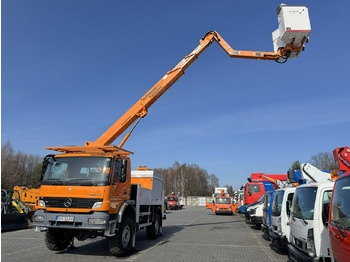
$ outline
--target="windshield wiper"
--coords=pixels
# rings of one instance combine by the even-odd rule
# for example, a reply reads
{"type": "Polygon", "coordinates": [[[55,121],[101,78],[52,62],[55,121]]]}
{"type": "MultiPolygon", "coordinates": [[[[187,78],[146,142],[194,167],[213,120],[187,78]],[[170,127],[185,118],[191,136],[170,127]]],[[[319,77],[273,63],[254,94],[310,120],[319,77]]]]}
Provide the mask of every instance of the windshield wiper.
{"type": "Polygon", "coordinates": [[[84,186],[92,186],[92,182],[87,178],[75,178],[77,179],[72,179],[67,182],[76,181],[86,181],[84,182],[83,182],[79,185],[84,186]]]}
{"type": "Polygon", "coordinates": [[[54,178],[49,178],[51,179],[46,179],[43,181],[58,181],[62,186],[64,184],[60,179],[54,178]]]}
{"type": "Polygon", "coordinates": [[[336,227],[340,233],[342,237],[346,237],[347,235],[344,233],[339,225],[340,223],[334,220],[331,220],[331,221],[336,227]]]}

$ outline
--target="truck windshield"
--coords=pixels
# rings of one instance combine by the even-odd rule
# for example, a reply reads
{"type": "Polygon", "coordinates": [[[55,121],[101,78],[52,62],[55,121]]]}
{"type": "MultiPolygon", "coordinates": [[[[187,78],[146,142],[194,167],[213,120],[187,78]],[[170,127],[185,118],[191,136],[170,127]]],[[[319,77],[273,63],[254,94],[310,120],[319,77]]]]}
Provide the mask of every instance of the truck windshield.
{"type": "Polygon", "coordinates": [[[331,211],[331,218],[332,222],[335,222],[340,227],[347,230],[350,230],[350,206],[349,202],[350,196],[350,176],[349,176],[342,179],[339,179],[336,183],[336,185],[334,189],[333,196],[331,211]]]}
{"type": "Polygon", "coordinates": [[[283,201],[283,197],[285,192],[283,191],[277,191],[274,197],[274,198],[272,206],[272,213],[270,213],[274,216],[280,216],[281,214],[281,210],[283,201]]]}
{"type": "Polygon", "coordinates": [[[265,194],[263,195],[262,195],[256,203],[261,204],[264,202],[265,198],[265,194]]]}
{"type": "Polygon", "coordinates": [[[177,201],[179,200],[175,197],[168,197],[168,201],[177,201]]]}
{"type": "Polygon", "coordinates": [[[292,210],[292,216],[302,219],[313,220],[314,208],[315,200],[317,191],[317,187],[304,187],[302,188],[297,188],[293,199],[292,210]]]}
{"type": "Polygon", "coordinates": [[[260,192],[260,185],[258,184],[249,184],[248,187],[248,193],[255,193],[260,192]]]}
{"type": "Polygon", "coordinates": [[[230,204],[231,203],[231,199],[229,198],[223,198],[220,197],[216,198],[216,204],[230,204]]]}
{"type": "Polygon", "coordinates": [[[110,180],[111,166],[112,162],[113,162],[111,158],[103,157],[57,157],[49,163],[46,169],[42,182],[43,185],[66,185],[89,186],[103,186],[108,184],[110,180]]]}

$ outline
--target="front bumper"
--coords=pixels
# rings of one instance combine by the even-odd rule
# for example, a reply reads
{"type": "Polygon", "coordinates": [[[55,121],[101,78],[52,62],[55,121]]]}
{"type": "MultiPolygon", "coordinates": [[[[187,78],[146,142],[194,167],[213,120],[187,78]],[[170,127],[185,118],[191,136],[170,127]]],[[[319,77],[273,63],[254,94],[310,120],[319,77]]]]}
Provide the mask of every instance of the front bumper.
{"type": "Polygon", "coordinates": [[[219,209],[214,212],[217,214],[233,214],[232,210],[226,209],[228,210],[224,209],[219,209]]]}
{"type": "Polygon", "coordinates": [[[105,235],[113,234],[114,232],[110,228],[115,229],[117,222],[117,216],[111,217],[108,213],[104,212],[94,212],[91,214],[64,213],[53,213],[45,212],[41,208],[34,213],[33,220],[34,221],[33,225],[37,227],[44,228],[49,228],[79,230],[86,230],[105,231],[105,235]],[[58,221],[58,217],[73,217],[73,221],[69,222],[63,221],[58,221]],[[89,219],[98,219],[106,221],[100,224],[89,223],[89,219]],[[43,221],[38,222],[36,219],[39,216],[43,217],[43,221]]]}
{"type": "Polygon", "coordinates": [[[263,218],[259,216],[251,216],[250,218],[250,222],[256,224],[262,224],[263,221],[262,220],[263,218]]]}
{"type": "Polygon", "coordinates": [[[316,257],[311,257],[306,254],[295,247],[291,244],[288,244],[288,255],[291,260],[297,262],[316,262],[320,261],[320,258],[316,257]]]}
{"type": "Polygon", "coordinates": [[[272,230],[271,229],[269,233],[271,240],[272,238],[273,243],[279,246],[279,247],[286,248],[287,248],[288,244],[288,242],[286,236],[281,236],[276,233],[272,230]]]}

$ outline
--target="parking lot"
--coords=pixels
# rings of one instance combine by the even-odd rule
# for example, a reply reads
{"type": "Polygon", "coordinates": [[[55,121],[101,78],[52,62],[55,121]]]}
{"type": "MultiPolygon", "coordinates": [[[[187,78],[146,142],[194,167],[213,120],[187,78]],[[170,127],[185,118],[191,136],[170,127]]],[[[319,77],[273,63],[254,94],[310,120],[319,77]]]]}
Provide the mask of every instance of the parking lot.
{"type": "Polygon", "coordinates": [[[245,223],[244,219],[239,213],[232,216],[216,215],[203,207],[189,207],[182,210],[171,210],[167,212],[167,218],[163,223],[163,236],[151,242],[147,239],[145,231],[138,232],[136,239],[136,249],[130,256],[123,258],[117,258],[109,254],[108,243],[105,238],[99,237],[80,242],[75,240],[73,248],[60,252],[54,252],[47,249],[44,242],[44,233],[35,232],[33,228],[23,230],[1,233],[1,261],[8,261],[82,261],[95,261],[99,260],[108,261],[122,260],[127,261],[248,261],[289,261],[286,251],[277,249],[268,241],[262,237],[262,231],[251,225],[245,223]]]}

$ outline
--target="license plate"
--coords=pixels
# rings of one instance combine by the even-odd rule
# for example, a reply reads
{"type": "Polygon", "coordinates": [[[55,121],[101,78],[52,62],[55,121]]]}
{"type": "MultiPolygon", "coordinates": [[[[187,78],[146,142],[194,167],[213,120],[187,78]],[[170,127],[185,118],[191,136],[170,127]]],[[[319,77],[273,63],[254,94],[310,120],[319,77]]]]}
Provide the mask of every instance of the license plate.
{"type": "Polygon", "coordinates": [[[65,222],[74,222],[74,217],[70,216],[57,216],[56,219],[56,221],[65,222]]]}

